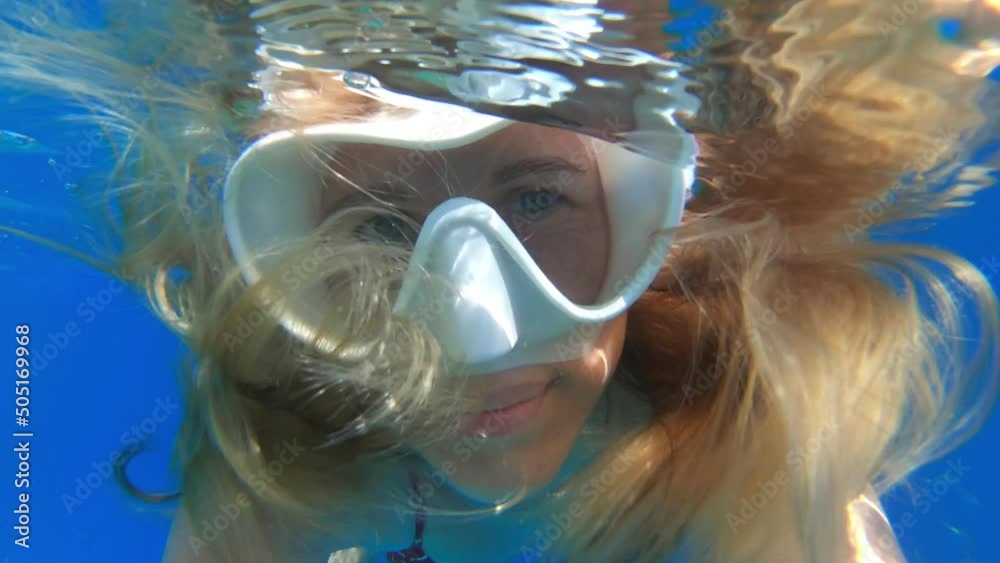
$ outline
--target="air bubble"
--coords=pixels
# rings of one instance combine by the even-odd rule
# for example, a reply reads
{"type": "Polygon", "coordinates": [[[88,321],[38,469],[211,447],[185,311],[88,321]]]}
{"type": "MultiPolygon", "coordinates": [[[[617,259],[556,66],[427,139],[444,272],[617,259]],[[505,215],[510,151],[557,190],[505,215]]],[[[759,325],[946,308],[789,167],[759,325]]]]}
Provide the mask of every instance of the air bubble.
{"type": "Polygon", "coordinates": [[[354,88],[365,89],[371,84],[371,77],[363,73],[351,72],[347,72],[344,76],[344,82],[349,86],[354,88]]]}

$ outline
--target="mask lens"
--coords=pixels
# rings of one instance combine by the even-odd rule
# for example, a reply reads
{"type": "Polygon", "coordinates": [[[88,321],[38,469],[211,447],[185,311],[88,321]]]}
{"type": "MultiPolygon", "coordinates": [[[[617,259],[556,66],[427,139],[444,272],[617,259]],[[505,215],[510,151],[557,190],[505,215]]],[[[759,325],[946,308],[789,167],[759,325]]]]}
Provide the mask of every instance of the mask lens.
{"type": "Polygon", "coordinates": [[[570,301],[580,305],[591,305],[596,302],[606,279],[610,243],[609,224],[604,193],[599,178],[593,179],[581,178],[573,186],[529,186],[513,195],[508,205],[499,204],[494,207],[545,275],[570,301]]]}

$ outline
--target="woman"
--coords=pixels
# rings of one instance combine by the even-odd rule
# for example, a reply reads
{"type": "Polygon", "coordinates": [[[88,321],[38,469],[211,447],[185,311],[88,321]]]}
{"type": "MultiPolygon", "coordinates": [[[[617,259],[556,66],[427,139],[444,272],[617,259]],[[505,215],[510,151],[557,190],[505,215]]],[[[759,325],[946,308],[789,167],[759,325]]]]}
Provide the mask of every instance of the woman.
{"type": "MultiPolygon", "coordinates": [[[[930,43],[931,10],[907,21],[909,34],[843,44],[844,23],[828,13],[794,9],[765,27],[762,2],[733,18],[718,57],[725,81],[700,93],[706,102],[698,127],[668,129],[646,157],[596,138],[348,86],[338,74],[272,69],[260,83],[266,111],[239,124],[243,138],[257,141],[236,158],[224,112],[236,120],[234,94],[189,93],[168,83],[142,94],[154,119],[128,126],[131,143],[120,159],[137,188],[120,192],[126,245],[117,272],[146,286],[156,311],[189,343],[198,358],[188,375],[187,420],[177,449],[183,465],[183,499],[164,561],[338,561],[700,561],[902,561],[876,497],[971,429],[993,403],[997,333],[996,301],[982,273],[958,258],[932,248],[873,242],[870,226],[938,211],[972,191],[960,183],[930,193],[921,179],[901,190],[895,178],[938,170],[960,151],[956,132],[976,130],[985,119],[975,111],[975,76],[913,74],[895,39],[930,43]],[[946,358],[966,358],[959,313],[974,307],[984,324],[979,341],[986,363],[950,365],[946,358]],[[779,29],[808,29],[814,42],[786,52],[779,29]],[[819,69],[815,57],[836,41],[842,57],[819,69]],[[857,64],[887,48],[878,69],[857,64]],[[791,69],[795,78],[781,97],[774,90],[791,69]],[[950,276],[931,274],[927,262],[942,265],[950,276]]],[[[59,69],[74,44],[54,37],[28,58],[7,57],[2,73],[46,81],[26,68],[59,69]]],[[[168,59],[209,69],[233,47],[222,42],[197,50],[178,40],[168,59]]],[[[115,75],[139,85],[143,68],[96,57],[75,62],[85,69],[114,64],[115,75]]],[[[176,36],[216,35],[216,25],[178,15],[176,36]]],[[[112,87],[85,86],[102,108],[121,100],[112,87]]],[[[931,51],[949,64],[969,57],[957,45],[931,51]]],[[[890,18],[890,4],[868,7],[890,18]]]]}

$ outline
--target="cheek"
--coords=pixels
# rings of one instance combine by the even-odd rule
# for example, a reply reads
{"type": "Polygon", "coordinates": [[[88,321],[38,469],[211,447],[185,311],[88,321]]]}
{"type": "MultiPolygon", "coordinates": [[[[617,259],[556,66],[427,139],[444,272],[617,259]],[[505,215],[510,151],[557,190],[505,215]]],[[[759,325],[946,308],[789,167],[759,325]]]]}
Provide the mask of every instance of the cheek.
{"type": "Polygon", "coordinates": [[[554,365],[556,372],[562,375],[573,392],[588,397],[593,394],[600,394],[611,375],[615,372],[619,361],[624,341],[624,331],[628,316],[623,315],[608,322],[604,327],[600,336],[594,344],[594,349],[586,356],[577,360],[554,365]]]}
{"type": "Polygon", "coordinates": [[[559,370],[564,379],[554,389],[552,405],[554,410],[561,413],[558,418],[567,422],[571,420],[575,423],[584,419],[597,402],[604,390],[607,380],[608,370],[598,365],[571,365],[559,370]]]}
{"type": "Polygon", "coordinates": [[[599,212],[574,218],[569,224],[563,225],[557,230],[537,233],[524,245],[553,283],[573,302],[587,305],[594,304],[607,278],[608,255],[610,242],[605,218],[599,212]]]}

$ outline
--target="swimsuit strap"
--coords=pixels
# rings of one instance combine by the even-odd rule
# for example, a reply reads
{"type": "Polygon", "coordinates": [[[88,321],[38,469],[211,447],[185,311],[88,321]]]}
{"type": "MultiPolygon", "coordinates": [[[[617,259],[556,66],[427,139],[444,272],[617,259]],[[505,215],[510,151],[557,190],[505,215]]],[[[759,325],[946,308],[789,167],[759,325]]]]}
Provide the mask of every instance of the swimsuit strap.
{"type": "MultiPolygon", "coordinates": [[[[387,554],[387,561],[394,563],[433,563],[432,559],[424,553],[422,545],[423,539],[423,535],[426,523],[423,502],[423,497],[418,494],[420,501],[420,506],[417,508],[414,541],[406,550],[391,552],[387,554]]],[[[411,492],[417,492],[419,478],[416,474],[411,472],[410,475],[410,484],[411,492]]]]}
{"type": "Polygon", "coordinates": [[[410,475],[410,479],[411,491],[417,493],[418,498],[420,498],[420,504],[417,511],[416,516],[415,533],[414,546],[422,546],[424,529],[426,524],[426,514],[423,503],[424,501],[423,497],[419,493],[418,488],[419,482],[419,478],[416,474],[411,472],[410,475]]]}

